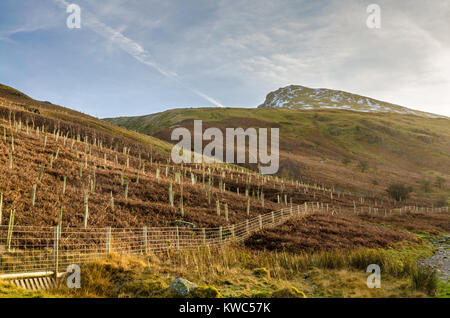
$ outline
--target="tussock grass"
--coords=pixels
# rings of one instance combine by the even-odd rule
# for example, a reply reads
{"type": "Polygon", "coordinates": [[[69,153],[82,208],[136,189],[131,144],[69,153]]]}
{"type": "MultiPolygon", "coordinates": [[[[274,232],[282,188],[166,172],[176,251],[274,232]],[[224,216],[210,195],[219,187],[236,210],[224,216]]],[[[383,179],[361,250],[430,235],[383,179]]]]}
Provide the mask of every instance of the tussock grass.
{"type": "Polygon", "coordinates": [[[435,271],[431,269],[426,267],[416,266],[411,272],[411,277],[413,286],[416,290],[420,290],[424,291],[428,294],[433,296],[437,293],[439,282],[437,277],[435,271]]]}
{"type": "Polygon", "coordinates": [[[163,266],[170,266],[177,269],[176,273],[183,274],[189,273],[189,278],[202,281],[217,282],[225,277],[234,277],[242,271],[261,280],[267,280],[279,282],[288,282],[303,277],[303,273],[314,271],[324,272],[331,271],[344,271],[364,273],[370,264],[376,264],[380,265],[383,277],[389,277],[395,280],[404,281],[411,293],[415,290],[424,292],[433,297],[436,291],[436,276],[416,264],[416,260],[431,256],[434,248],[425,244],[406,243],[398,245],[394,248],[382,249],[359,249],[351,251],[324,251],[311,254],[293,254],[286,252],[260,251],[254,251],[230,246],[219,249],[210,249],[206,248],[194,251],[186,251],[182,253],[173,255],[166,255],[162,262],[163,266]],[[271,275],[263,276],[259,275],[262,268],[267,269],[271,275]]]}
{"type": "Polygon", "coordinates": [[[418,259],[431,256],[433,248],[431,246],[412,243],[404,243],[396,248],[382,249],[359,249],[348,251],[324,251],[313,253],[294,254],[286,252],[255,251],[228,246],[218,249],[203,248],[193,251],[185,251],[181,253],[165,256],[165,261],[179,268],[190,268],[192,272],[201,275],[208,272],[208,267],[230,269],[236,267],[240,267],[259,272],[261,268],[269,268],[271,277],[282,279],[288,279],[303,271],[313,268],[328,269],[348,269],[365,270],[369,264],[377,264],[381,266],[382,272],[397,277],[406,277],[415,272],[416,267],[415,263],[418,259]]]}
{"type": "MultiPolygon", "coordinates": [[[[206,247],[191,251],[169,252],[163,255],[149,255],[145,257],[128,257],[117,255],[81,266],[81,289],[69,289],[63,286],[56,290],[51,291],[51,295],[63,297],[170,297],[168,287],[175,278],[180,277],[190,280],[199,286],[198,291],[189,297],[373,297],[415,297],[434,296],[438,291],[436,275],[416,265],[417,259],[429,256],[433,249],[427,244],[408,243],[388,249],[361,249],[350,251],[321,252],[310,254],[294,254],[286,252],[256,251],[238,246],[228,246],[221,248],[210,248],[206,247]],[[367,274],[366,269],[369,264],[379,264],[382,271],[382,289],[369,289],[366,285],[367,274]]],[[[20,295],[11,289],[5,292],[13,297],[48,297],[48,293],[38,294],[20,295]]]]}

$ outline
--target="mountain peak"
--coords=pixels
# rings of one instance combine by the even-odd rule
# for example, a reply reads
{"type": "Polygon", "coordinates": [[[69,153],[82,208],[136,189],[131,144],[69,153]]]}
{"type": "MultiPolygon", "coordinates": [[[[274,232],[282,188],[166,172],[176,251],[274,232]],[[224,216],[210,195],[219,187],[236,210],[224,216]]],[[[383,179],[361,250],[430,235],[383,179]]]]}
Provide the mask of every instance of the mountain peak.
{"type": "Polygon", "coordinates": [[[447,118],[444,116],[413,110],[408,108],[367,97],[342,91],[323,88],[313,88],[297,85],[290,85],[272,92],[268,94],[265,101],[259,108],[282,108],[303,110],[320,109],[337,109],[350,110],[364,112],[386,112],[404,114],[410,114],[430,118],[447,118]]]}

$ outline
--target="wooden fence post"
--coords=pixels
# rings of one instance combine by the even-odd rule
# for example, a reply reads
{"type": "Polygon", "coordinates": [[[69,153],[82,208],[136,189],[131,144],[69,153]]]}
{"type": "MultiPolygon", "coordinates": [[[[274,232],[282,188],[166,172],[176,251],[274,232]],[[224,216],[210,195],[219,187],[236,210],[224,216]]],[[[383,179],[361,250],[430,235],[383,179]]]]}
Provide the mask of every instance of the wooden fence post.
{"type": "Polygon", "coordinates": [[[179,232],[179,228],[180,227],[176,226],[176,249],[179,250],[180,250],[180,241],[179,232]]]}
{"type": "Polygon", "coordinates": [[[61,230],[62,224],[63,211],[63,207],[61,204],[58,211],[57,227],[58,226],[61,230]]]}
{"type": "Polygon", "coordinates": [[[148,253],[148,237],[147,232],[148,234],[147,228],[145,225],[143,228],[143,240],[144,250],[144,254],[147,255],[148,253]]]}
{"type": "Polygon", "coordinates": [[[259,228],[261,231],[263,227],[262,220],[262,216],[260,215],[258,215],[259,224],[259,228]]]}
{"type": "Polygon", "coordinates": [[[0,226],[2,223],[2,218],[3,202],[3,193],[0,193],[0,226]]]}
{"type": "Polygon", "coordinates": [[[205,228],[202,228],[202,235],[203,245],[206,245],[206,232],[205,228]]]}
{"type": "Polygon", "coordinates": [[[109,256],[111,251],[111,227],[107,227],[106,232],[106,256],[109,256]]]}
{"type": "Polygon", "coordinates": [[[55,226],[54,229],[54,274],[55,284],[57,281],[57,277],[59,269],[59,244],[60,234],[60,230],[58,226],[55,226]]]}
{"type": "Polygon", "coordinates": [[[219,241],[222,242],[222,226],[220,226],[219,229],[219,241]]]}
{"type": "Polygon", "coordinates": [[[11,242],[13,231],[15,214],[15,210],[13,207],[10,212],[8,229],[7,240],[7,246],[8,252],[10,251],[11,247],[11,242]]]}
{"type": "Polygon", "coordinates": [[[275,220],[274,213],[272,210],[271,214],[272,220],[272,225],[275,226],[275,220]]]}

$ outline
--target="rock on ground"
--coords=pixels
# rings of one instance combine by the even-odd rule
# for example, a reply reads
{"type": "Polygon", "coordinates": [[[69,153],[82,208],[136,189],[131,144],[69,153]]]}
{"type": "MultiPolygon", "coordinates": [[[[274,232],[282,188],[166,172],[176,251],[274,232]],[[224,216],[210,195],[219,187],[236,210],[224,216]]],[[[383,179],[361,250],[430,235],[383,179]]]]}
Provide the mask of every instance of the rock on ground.
{"type": "Polygon", "coordinates": [[[191,292],[198,288],[199,287],[195,284],[185,279],[181,278],[177,278],[170,284],[169,288],[169,292],[175,297],[184,297],[188,296],[191,292]]]}

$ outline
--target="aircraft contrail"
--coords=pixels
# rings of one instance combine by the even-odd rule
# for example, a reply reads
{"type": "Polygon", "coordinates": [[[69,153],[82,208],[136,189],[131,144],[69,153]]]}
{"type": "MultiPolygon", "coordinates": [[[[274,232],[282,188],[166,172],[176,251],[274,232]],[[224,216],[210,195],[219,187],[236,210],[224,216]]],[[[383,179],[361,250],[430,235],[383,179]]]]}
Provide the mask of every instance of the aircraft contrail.
{"type": "MultiPolygon", "coordinates": [[[[175,73],[167,69],[155,61],[151,54],[143,48],[140,44],[125,36],[120,32],[99,21],[88,12],[83,11],[82,16],[82,23],[97,34],[109,40],[138,61],[154,69],[164,76],[175,81],[195,94],[218,107],[224,107],[221,103],[206,94],[191,87],[187,84],[175,73]]],[[[61,7],[66,8],[71,4],[64,0],[52,0],[61,7]]]]}

